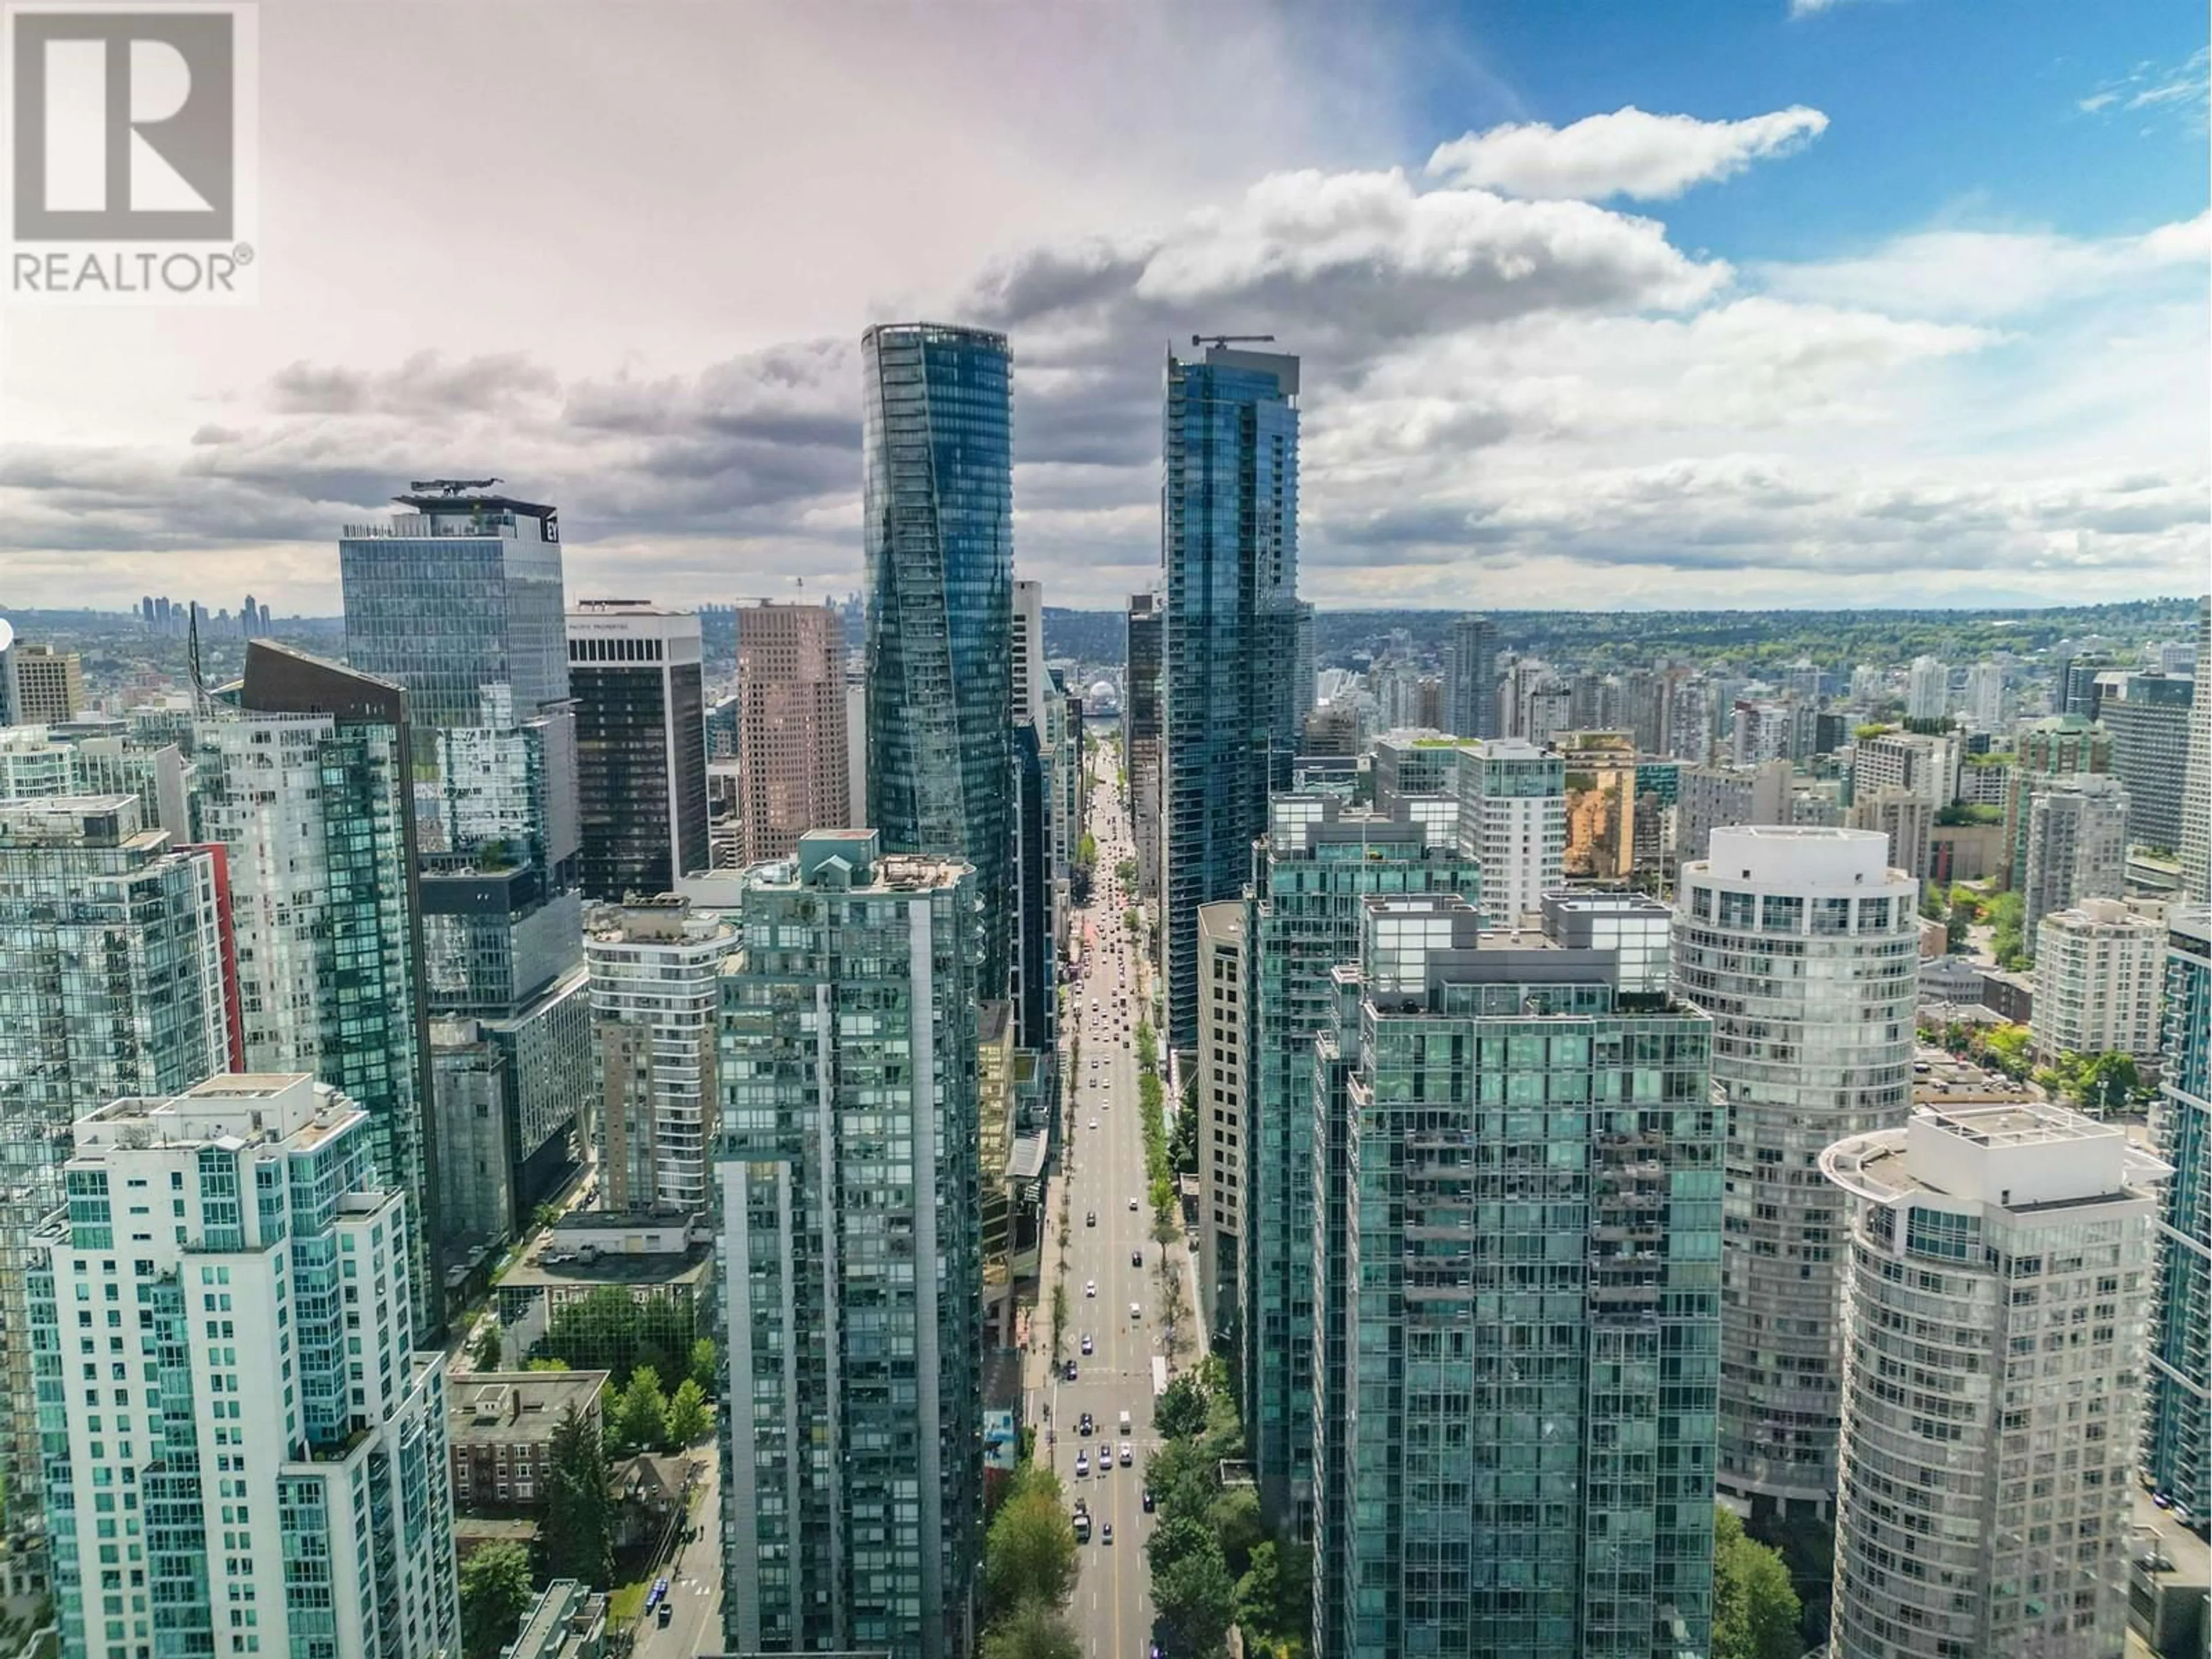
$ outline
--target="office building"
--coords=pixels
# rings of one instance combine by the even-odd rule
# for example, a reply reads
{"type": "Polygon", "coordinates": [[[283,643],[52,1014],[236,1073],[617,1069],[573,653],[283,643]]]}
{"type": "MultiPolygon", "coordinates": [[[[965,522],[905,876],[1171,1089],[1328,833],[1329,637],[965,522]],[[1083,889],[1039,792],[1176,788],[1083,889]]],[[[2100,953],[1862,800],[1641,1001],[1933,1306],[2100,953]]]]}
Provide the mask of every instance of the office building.
{"type": "Polygon", "coordinates": [[[1122,722],[1123,758],[1127,781],[1132,836],[1138,872],[1138,893],[1140,899],[1157,904],[1160,901],[1163,848],[1160,822],[1164,723],[1162,702],[1164,611],[1156,595],[1143,592],[1130,597],[1127,612],[1127,663],[1122,722]]]}
{"type": "Polygon", "coordinates": [[[1227,1336],[1240,1330],[1239,1289],[1243,1273],[1249,1140],[1247,1066],[1253,1009],[1245,945],[1245,903],[1237,899],[1201,907],[1199,931],[1199,1014],[1196,1051],[1196,1099],[1199,1114],[1199,1240],[1197,1266],[1204,1329],[1227,1336]]]}
{"type": "Polygon", "coordinates": [[[1054,1045],[1057,996],[1054,880],[1052,877],[1049,823],[1052,805],[1047,766],[1037,728],[1023,722],[1011,727],[1014,842],[1012,873],[1015,888],[1008,908],[1013,927],[1008,988],[1018,1046],[1030,1051],[1049,1050],[1054,1045]]]}
{"type": "Polygon", "coordinates": [[[810,831],[788,864],[759,868],[744,894],[739,923],[746,948],[722,968],[719,1060],[721,1107],[714,1164],[726,1398],[750,1400],[750,1411],[723,1416],[724,1639],[732,1651],[868,1650],[900,1659],[953,1659],[973,1650],[982,1507],[976,951],[975,872],[943,858],[882,853],[874,830],[810,831]]]}
{"type": "Polygon", "coordinates": [[[1239,350],[1214,344],[1196,362],[1169,357],[1165,399],[1162,534],[1166,587],[1164,647],[1164,930],[1170,1046],[1187,1052],[1196,1038],[1196,915],[1201,905],[1237,896],[1250,873],[1252,842],[1267,829],[1267,802],[1280,752],[1284,787],[1301,727],[1282,723],[1296,700],[1285,688],[1298,671],[1297,501],[1299,360],[1293,356],[1239,350]]]}
{"type": "Polygon", "coordinates": [[[1456,785],[1460,805],[1460,851],[1479,862],[1482,872],[1481,906],[1497,926],[1508,928],[1540,908],[1543,895],[1562,885],[1566,839],[1565,762],[1524,739],[1498,738],[1464,744],[1460,747],[1456,785]]]}
{"type": "Polygon", "coordinates": [[[1911,662],[1906,676],[1906,716],[1916,720],[1941,720],[1948,713],[1948,671],[1946,665],[1929,656],[1919,656],[1911,662]]]}
{"type": "Polygon", "coordinates": [[[365,1114],[380,1184],[411,1196],[408,1284],[419,1299],[416,1328],[427,1336],[442,1325],[441,1273],[434,1247],[438,1200],[421,892],[412,855],[416,837],[409,703],[401,688],[267,641],[248,643],[239,707],[201,719],[195,729],[194,815],[199,840],[226,849],[240,994],[241,1068],[258,1073],[306,1073],[340,1091],[365,1114]]]}
{"type": "Polygon", "coordinates": [[[700,618],[696,615],[623,600],[586,600],[566,615],[569,690],[574,706],[580,851],[576,882],[586,899],[616,902],[669,891],[679,877],[709,868],[700,618]]]}
{"type": "MultiPolygon", "coordinates": [[[[446,1022],[468,1021],[504,1049],[512,1212],[526,1216],[575,1166],[576,1109],[589,1088],[589,1000],[581,949],[581,786],[557,512],[550,507],[493,494],[468,481],[429,481],[396,499],[410,511],[346,531],[339,544],[348,655],[354,666],[404,685],[412,732],[417,884],[422,902],[423,1002],[446,1022]]],[[[619,761],[608,758],[609,732],[622,729],[643,740],[653,722],[624,725],[623,689],[606,684],[598,714],[594,811],[605,825],[619,761]]],[[[671,717],[690,726],[684,752],[703,746],[696,696],[688,708],[664,711],[662,757],[671,717]]],[[[634,638],[622,619],[610,615],[608,638],[634,638]]],[[[438,1116],[480,1102],[433,1102],[438,1116]]],[[[638,620],[639,639],[658,636],[651,616],[638,620]]],[[[449,1066],[437,1073],[457,1082],[469,1068],[449,1066]]],[[[703,777],[697,806],[703,867],[703,777]]]]}
{"type": "Polygon", "coordinates": [[[141,1659],[152,1652],[371,1656],[424,1659],[459,1650],[460,1626],[446,1437],[445,1355],[413,1349],[408,1198],[382,1183],[372,1118],[343,1094],[302,1074],[214,1077],[173,1097],[120,1099],[79,1118],[64,1176],[69,1198],[36,1235],[27,1278],[38,1369],[56,1609],[63,1653],[90,1659],[141,1659]]]}
{"type": "Polygon", "coordinates": [[[410,718],[421,726],[447,727],[477,725],[484,687],[506,685],[514,709],[526,717],[569,696],[561,549],[556,509],[489,493],[459,481],[432,481],[394,499],[410,510],[381,522],[347,526],[339,544],[347,661],[353,669],[405,687],[410,718]]]}
{"type": "Polygon", "coordinates": [[[2169,921],[2164,991],[2164,1050],[2152,1126],[2157,1153],[2174,1171],[2160,1198],[2152,1344],[2140,1471],[2154,1492],[2163,1492],[2198,1517],[2212,1516],[2212,912],[2196,908],[2175,913],[2169,921]]]}
{"type": "Polygon", "coordinates": [[[864,333],[863,528],[868,589],[866,619],[868,824],[878,831],[885,852],[927,854],[973,866],[983,931],[979,984],[985,997],[1003,996],[1010,979],[1012,948],[1012,755],[1007,713],[1012,699],[1012,586],[1011,361],[1005,336],[965,328],[912,324],[877,325],[864,333]]]}
{"type": "Polygon", "coordinates": [[[1486,616],[1462,616],[1452,625],[1449,640],[1444,681],[1445,729],[1462,738],[1486,738],[1497,736],[1497,638],[1495,626],[1486,616]]]}
{"type": "Polygon", "coordinates": [[[2195,631],[2194,686],[2208,688],[2202,696],[2192,693],[2189,720],[2181,814],[2181,883],[2183,893],[2197,905],[2212,904],[2212,597],[2200,601],[2195,631]]]}
{"type": "Polygon", "coordinates": [[[2125,1644],[2130,1492],[2149,1304],[2154,1203],[2149,1192],[2165,1166],[2130,1148],[2124,1131],[2046,1104],[1921,1108],[1903,1125],[1850,1137],[1822,1152],[1820,1170],[1850,1201],[1843,1321],[1844,1395],[1831,1650],[1841,1659],[1948,1659],[1948,1656],[2042,1656],[2045,1659],[2112,1659],[2125,1644]]]}
{"type": "Polygon", "coordinates": [[[1817,1177],[1819,1152],[1838,1138],[1900,1124],[1909,1109],[1917,997],[1917,883],[1887,862],[1887,841],[1877,832],[1790,826],[1716,828],[1708,858],[1685,865],[1679,881],[1673,963],[1674,993],[1713,1017],[1713,1084],[1728,1112],[1718,1486],[1740,1501],[1786,1512],[1794,1504],[1825,1512],[1832,1498],[1840,1382],[1835,1309],[1844,1236],[1841,1196],[1817,1177]]]}
{"type": "Polygon", "coordinates": [[[2117,778],[2087,775],[2037,781],[2028,799],[2021,878],[2016,886],[2022,895],[2024,941],[2031,952],[2042,917],[2094,898],[2120,897],[2126,861],[2130,794],[2117,778]]]}
{"type": "Polygon", "coordinates": [[[2129,1055],[2148,1074],[2155,1075],[2161,1051],[2160,995],[2165,964],[2166,931],[2157,921],[2132,911],[2117,899],[2092,897],[2069,908],[2043,915],[2036,930],[2033,1027],[2037,1062],[2048,1066],[2063,1053],[2094,1057],[2112,1052],[2129,1055]]]}
{"type": "Polygon", "coordinates": [[[51,725],[74,720],[84,708],[84,695],[81,658],[77,653],[58,651],[43,645],[18,642],[5,651],[7,676],[12,679],[12,724],[51,725]]]}
{"type": "MultiPolygon", "coordinates": [[[[1370,895],[1453,894],[1472,902],[1483,899],[1488,870],[1453,844],[1432,845],[1419,823],[1346,809],[1332,798],[1284,796],[1272,803],[1270,831],[1256,851],[1242,931],[1249,970],[1246,985],[1230,990],[1246,1007],[1244,1256],[1237,1294],[1247,1440],[1259,1479],[1263,1509],[1274,1523],[1295,1522],[1303,1534],[1311,1499],[1314,1321],[1312,1261],[1315,1145],[1311,1107],[1313,1037],[1331,1021],[1329,970],[1358,954],[1358,901],[1370,895]]],[[[1213,1134],[1236,1133],[1227,1121],[1212,1121],[1211,1085],[1201,1080],[1201,1158],[1213,1134]]]]}
{"type": "Polygon", "coordinates": [[[2087,651],[2066,659],[2056,674],[2051,695],[2052,714],[2063,716],[2075,716],[2091,722],[2096,720],[2100,695],[2100,676],[2119,666],[2116,659],[2106,651],[2087,651]]]}
{"type": "Polygon", "coordinates": [[[13,624],[5,617],[0,617],[0,733],[22,723],[19,709],[20,694],[15,674],[15,641],[13,624]]]}
{"type": "Polygon", "coordinates": [[[179,846],[163,831],[146,828],[137,798],[123,794],[0,801],[0,1370],[13,1403],[0,1449],[11,1536],[8,1594],[27,1592],[19,1570],[42,1565],[21,1536],[37,1511],[41,1471],[24,1287],[29,1235],[63,1198],[61,1170],[75,1118],[121,1095],[173,1093],[212,1073],[234,1069],[236,986],[230,971],[229,901],[222,849],[179,846]]]}
{"type": "Polygon", "coordinates": [[[2101,677],[2097,719],[2111,734],[2112,773],[2128,791],[2128,837],[2130,844],[2173,852],[2183,846],[2183,803],[2186,793],[2194,681],[2185,677],[2108,672],[2101,677]]]}
{"type": "Polygon", "coordinates": [[[788,857],[800,835],[810,830],[850,826],[866,801],[852,793],[843,637],[839,613],[831,606],[763,602],[740,607],[737,613],[737,804],[743,864],[788,857]]]}
{"type": "Polygon", "coordinates": [[[1313,1251],[1317,1293],[1315,1653],[1346,1656],[1575,1655],[1577,1659],[1668,1659],[1710,1650],[1714,1413],[1720,1348],[1723,1111],[1709,1091],[1710,1022],[1667,994],[1667,911],[1650,898],[1618,895],[1547,900],[1542,933],[1484,934],[1474,908],[1435,894],[1364,898],[1357,968],[1336,970],[1337,1017],[1314,1045],[1313,1111],[1324,1188],[1313,1251]]]}
{"type": "Polygon", "coordinates": [[[709,1204],[709,1164],[717,1109],[714,1041],[719,966],[738,946],[736,929],[726,918],[710,912],[695,913],[688,898],[667,894],[592,909],[586,918],[584,947],[589,974],[599,1205],[619,1213],[662,1209],[696,1214],[709,1204]]]}

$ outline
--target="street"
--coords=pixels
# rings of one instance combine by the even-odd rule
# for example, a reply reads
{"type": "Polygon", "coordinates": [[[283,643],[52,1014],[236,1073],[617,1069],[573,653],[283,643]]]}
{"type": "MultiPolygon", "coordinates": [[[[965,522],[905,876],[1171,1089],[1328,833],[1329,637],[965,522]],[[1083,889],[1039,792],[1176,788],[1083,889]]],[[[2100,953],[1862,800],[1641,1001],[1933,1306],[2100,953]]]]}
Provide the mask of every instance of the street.
{"type": "Polygon", "coordinates": [[[1122,922],[1128,896],[1113,872],[1133,852],[1111,766],[1103,757],[1095,777],[1090,827],[1098,848],[1091,907],[1078,913],[1074,927],[1096,928],[1088,976],[1072,988],[1068,1012],[1080,1041],[1069,1085],[1074,1127],[1067,1152],[1070,1234],[1066,1248],[1067,1328],[1050,1393],[1051,1460],[1069,1496],[1086,1502],[1094,1523],[1090,1540],[1079,1547],[1079,1574],[1070,1611],[1089,1659],[1143,1659],[1149,1648],[1152,1613],[1142,1547],[1153,1519],[1142,1510],[1140,1497],[1152,1436],[1153,1357],[1159,1353],[1160,1250],[1152,1236],[1133,1036],[1145,1014],[1133,941],[1122,922]],[[1125,1439],[1132,1445],[1133,1462],[1121,1467],[1118,1449],[1125,1439]],[[1086,1410],[1095,1421],[1088,1437],[1079,1430],[1086,1410]],[[1077,1364],[1077,1381],[1064,1380],[1068,1358],[1077,1364]]]}
{"type": "Polygon", "coordinates": [[[719,1652],[722,1647],[722,1567],[720,1516],[720,1462],[712,1442],[692,1449],[702,1464],[685,1525],[699,1528],[697,1540],[678,1549],[672,1563],[661,1570],[670,1581],[668,1599],[674,1610],[666,1626],[658,1624],[658,1612],[642,1613],[635,1627],[634,1659],[690,1659],[697,1654],[719,1652]]]}

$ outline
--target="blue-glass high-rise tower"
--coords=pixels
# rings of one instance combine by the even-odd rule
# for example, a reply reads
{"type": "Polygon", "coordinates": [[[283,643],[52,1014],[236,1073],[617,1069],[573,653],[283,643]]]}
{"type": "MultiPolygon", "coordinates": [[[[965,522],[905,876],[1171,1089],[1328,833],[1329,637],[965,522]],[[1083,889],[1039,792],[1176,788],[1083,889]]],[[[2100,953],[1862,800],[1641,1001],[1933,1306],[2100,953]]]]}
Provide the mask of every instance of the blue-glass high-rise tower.
{"type": "Polygon", "coordinates": [[[1299,359],[1213,345],[1199,362],[1169,357],[1164,418],[1162,530],[1165,591],[1164,655],[1164,902],[1170,1044],[1187,1048],[1195,1041],[1198,908],[1238,896],[1250,875],[1253,841],[1265,832],[1271,782],[1285,782],[1304,708],[1295,684],[1302,617],[1296,595],[1299,359]]]}
{"type": "Polygon", "coordinates": [[[866,581],[867,818],[886,853],[921,853],[961,860],[975,867],[983,930],[980,993],[988,999],[1006,994],[1011,964],[1014,776],[1011,730],[1012,604],[1010,354],[1003,334],[927,323],[875,325],[862,336],[865,383],[863,481],[866,581]]]}

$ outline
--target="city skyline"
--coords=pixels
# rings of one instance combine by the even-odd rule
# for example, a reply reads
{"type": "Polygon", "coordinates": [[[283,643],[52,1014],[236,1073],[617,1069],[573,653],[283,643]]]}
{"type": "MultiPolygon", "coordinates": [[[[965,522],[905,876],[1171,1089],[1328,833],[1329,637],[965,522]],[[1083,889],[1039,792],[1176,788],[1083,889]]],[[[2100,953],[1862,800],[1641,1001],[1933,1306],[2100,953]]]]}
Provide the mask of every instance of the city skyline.
{"type": "Polygon", "coordinates": [[[1016,511],[1026,572],[1084,606],[1114,604],[1150,570],[1152,414],[1164,350],[1208,328],[1276,331],[1307,361],[1306,587],[1315,601],[1510,608],[1603,587],[1613,604],[1920,602],[2178,591],[2204,562],[2203,250],[2203,52],[2179,16],[2048,17],[2002,34],[1940,7],[1759,3],[1680,22],[1619,13],[1591,29],[1544,18],[1383,20],[1359,33],[1316,14],[1232,10],[1198,25],[1163,12],[1118,28],[1061,11],[940,40],[918,24],[655,9],[651,30],[573,13],[540,39],[462,15],[380,40],[343,7],[299,4],[269,20],[262,145],[274,200],[291,200],[294,270],[251,310],[49,312],[0,377],[0,509],[15,603],[135,602],[155,556],[189,592],[276,594],[285,609],[336,612],[323,538],[431,451],[481,460],[569,506],[588,538],[571,550],[577,595],[644,590],[678,605],[784,584],[858,585],[860,331],[889,316],[921,315],[1007,331],[1018,367],[1016,511]],[[495,266],[452,270],[421,175],[432,158],[562,229],[562,257],[520,293],[495,266]],[[671,91],[600,125],[586,160],[526,141],[539,100],[592,100],[648,64],[671,91]],[[347,109],[405,62],[432,112],[403,144],[343,143],[347,109]],[[1232,52],[1270,70],[1234,110],[1191,94],[1232,52]],[[789,118],[829,82],[871,114],[844,134],[789,118]],[[515,73],[489,90],[465,67],[494,45],[515,73]],[[572,191],[605,169],[635,182],[581,209],[572,191]],[[898,124],[902,165],[881,169],[877,120],[898,124]],[[374,221],[380,258],[359,258],[357,227],[374,221]],[[622,314],[618,336],[573,319],[622,314]],[[686,98],[709,81],[744,95],[686,98]]]}

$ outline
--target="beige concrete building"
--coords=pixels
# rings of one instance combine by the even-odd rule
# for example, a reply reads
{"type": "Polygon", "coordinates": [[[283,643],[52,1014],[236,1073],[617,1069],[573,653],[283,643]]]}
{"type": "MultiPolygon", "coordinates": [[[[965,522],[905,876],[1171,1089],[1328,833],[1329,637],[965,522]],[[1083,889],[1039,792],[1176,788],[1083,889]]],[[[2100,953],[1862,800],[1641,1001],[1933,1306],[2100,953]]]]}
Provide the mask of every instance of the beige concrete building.
{"type": "Polygon", "coordinates": [[[16,681],[17,722],[25,725],[47,724],[70,720],[83,711],[84,696],[81,658],[76,652],[58,652],[44,645],[20,644],[10,653],[16,681]]]}
{"type": "Polygon", "coordinates": [[[2037,931],[2033,1025],[2038,1063],[2048,1063],[2062,1053],[2129,1054],[2145,1070],[2156,1070],[2160,1053],[2160,993],[2166,931],[2158,921],[2137,914],[2116,899],[2093,898],[2042,918],[2037,931]]]}
{"type": "Polygon", "coordinates": [[[810,830],[852,827],[858,806],[849,793],[848,714],[842,626],[837,612],[826,606],[763,602],[740,607],[737,623],[738,719],[738,802],[745,863],[791,856],[799,835],[810,830]]]}
{"type": "Polygon", "coordinates": [[[1206,1328],[1234,1329],[1243,1229],[1243,1189],[1245,1156],[1247,1019],[1244,903],[1239,899],[1204,905],[1199,910],[1197,1109],[1199,1113],[1200,1249],[1198,1265],[1206,1328]]]}

